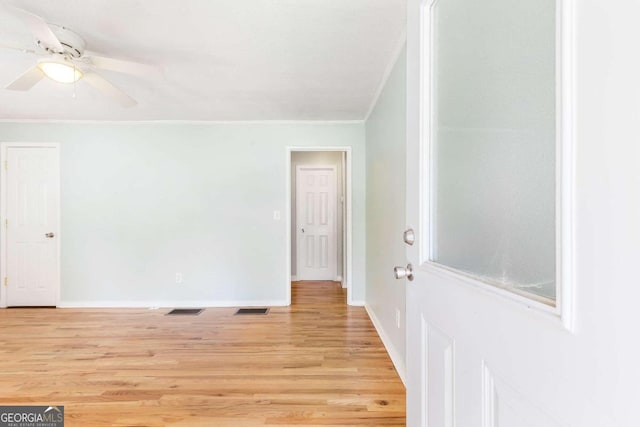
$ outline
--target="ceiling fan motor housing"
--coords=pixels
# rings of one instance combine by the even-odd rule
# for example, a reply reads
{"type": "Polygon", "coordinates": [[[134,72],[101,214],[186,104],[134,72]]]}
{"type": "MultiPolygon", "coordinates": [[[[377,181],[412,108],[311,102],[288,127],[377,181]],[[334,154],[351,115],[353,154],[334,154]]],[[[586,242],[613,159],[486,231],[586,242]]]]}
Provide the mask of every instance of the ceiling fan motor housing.
{"type": "Polygon", "coordinates": [[[45,45],[45,43],[37,39],[37,44],[49,53],[54,54],[69,56],[72,58],[77,59],[83,55],[86,44],[83,38],[74,32],[64,27],[52,24],[48,24],[51,29],[60,42],[64,49],[64,52],[59,52],[55,49],[45,45]]]}

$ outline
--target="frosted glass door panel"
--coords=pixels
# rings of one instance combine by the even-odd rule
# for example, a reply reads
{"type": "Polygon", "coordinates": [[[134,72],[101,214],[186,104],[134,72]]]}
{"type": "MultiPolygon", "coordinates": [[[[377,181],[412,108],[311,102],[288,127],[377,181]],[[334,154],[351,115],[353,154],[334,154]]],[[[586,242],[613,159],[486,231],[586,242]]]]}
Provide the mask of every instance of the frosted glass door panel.
{"type": "Polygon", "coordinates": [[[432,244],[432,261],[474,276],[488,283],[522,293],[543,297],[544,302],[554,304],[556,294],[555,237],[556,109],[555,59],[556,5],[552,0],[523,1],[503,0],[438,0],[434,8],[433,71],[432,244]]]}

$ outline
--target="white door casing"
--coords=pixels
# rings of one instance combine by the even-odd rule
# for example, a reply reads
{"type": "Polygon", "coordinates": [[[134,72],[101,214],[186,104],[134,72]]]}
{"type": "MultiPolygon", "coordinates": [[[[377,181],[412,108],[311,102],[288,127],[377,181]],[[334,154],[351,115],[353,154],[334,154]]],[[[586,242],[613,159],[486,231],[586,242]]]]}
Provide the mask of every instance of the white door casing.
{"type": "Polygon", "coordinates": [[[59,300],[59,244],[60,240],[59,217],[59,161],[58,146],[54,144],[2,144],[3,165],[2,206],[4,221],[2,269],[5,286],[3,306],[56,306],[59,300]]]}
{"type": "MultiPolygon", "coordinates": [[[[297,232],[291,228],[296,214],[291,210],[296,208],[293,204],[292,192],[297,191],[292,187],[292,176],[295,172],[291,167],[292,152],[337,151],[344,153],[343,177],[344,187],[344,197],[343,212],[344,216],[343,227],[343,252],[344,258],[342,276],[342,284],[346,289],[348,305],[360,305],[364,304],[361,300],[355,299],[352,291],[353,277],[353,233],[352,212],[353,206],[352,173],[353,151],[351,146],[287,146],[285,152],[285,178],[284,185],[286,197],[285,202],[286,241],[291,242],[292,232],[296,240],[298,237],[297,232]]],[[[293,245],[287,243],[287,250],[284,263],[286,281],[287,301],[291,304],[291,266],[293,245]]]]}
{"type": "Polygon", "coordinates": [[[296,171],[296,219],[298,239],[297,250],[297,280],[335,280],[337,272],[337,252],[336,205],[337,200],[336,175],[336,170],[334,166],[297,166],[296,171]]]}

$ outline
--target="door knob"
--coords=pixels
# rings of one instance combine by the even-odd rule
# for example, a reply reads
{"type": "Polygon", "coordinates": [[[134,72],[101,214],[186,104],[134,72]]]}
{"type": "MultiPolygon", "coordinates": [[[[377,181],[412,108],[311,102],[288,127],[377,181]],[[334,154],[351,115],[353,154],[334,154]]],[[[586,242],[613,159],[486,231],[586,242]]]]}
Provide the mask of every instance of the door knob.
{"type": "Polygon", "coordinates": [[[403,239],[406,244],[410,245],[410,246],[414,244],[415,240],[415,233],[413,229],[409,227],[403,234],[403,239]]]}
{"type": "Polygon", "coordinates": [[[411,282],[414,278],[411,264],[409,264],[405,267],[395,267],[394,270],[394,275],[396,279],[400,279],[407,278],[411,282]]]}
{"type": "Polygon", "coordinates": [[[52,232],[48,233],[46,233],[45,236],[47,238],[52,238],[56,235],[52,232]]]}

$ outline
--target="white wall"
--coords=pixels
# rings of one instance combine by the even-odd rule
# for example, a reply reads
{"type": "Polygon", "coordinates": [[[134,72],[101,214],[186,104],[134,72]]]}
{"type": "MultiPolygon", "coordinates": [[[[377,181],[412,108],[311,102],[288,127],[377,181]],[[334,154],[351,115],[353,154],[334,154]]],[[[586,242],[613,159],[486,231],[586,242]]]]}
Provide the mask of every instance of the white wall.
{"type": "Polygon", "coordinates": [[[335,151],[299,151],[291,153],[291,252],[292,256],[291,271],[292,276],[296,276],[297,258],[297,225],[296,204],[297,200],[296,195],[296,167],[302,165],[332,165],[336,167],[337,198],[336,207],[337,253],[337,276],[343,276],[343,210],[345,205],[344,200],[344,173],[342,169],[342,160],[343,152],[335,151]]]}
{"type": "Polygon", "coordinates": [[[394,280],[392,267],[406,265],[405,245],[402,236],[405,226],[405,185],[406,85],[406,52],[403,50],[394,67],[373,111],[366,123],[366,147],[367,197],[366,201],[367,221],[367,235],[366,306],[401,376],[405,374],[405,281],[394,280]],[[396,309],[400,312],[400,327],[396,327],[396,309]]]}
{"type": "Polygon", "coordinates": [[[365,212],[364,125],[359,123],[239,124],[169,124],[0,123],[0,141],[23,142],[51,141],[61,143],[61,228],[62,306],[224,305],[285,304],[287,292],[286,250],[288,245],[284,212],[286,204],[286,146],[351,146],[353,151],[353,301],[364,301],[364,234],[365,212]],[[273,221],[273,210],[281,210],[283,220],[273,221]],[[183,284],[175,284],[175,272],[183,273],[183,284]]]}

